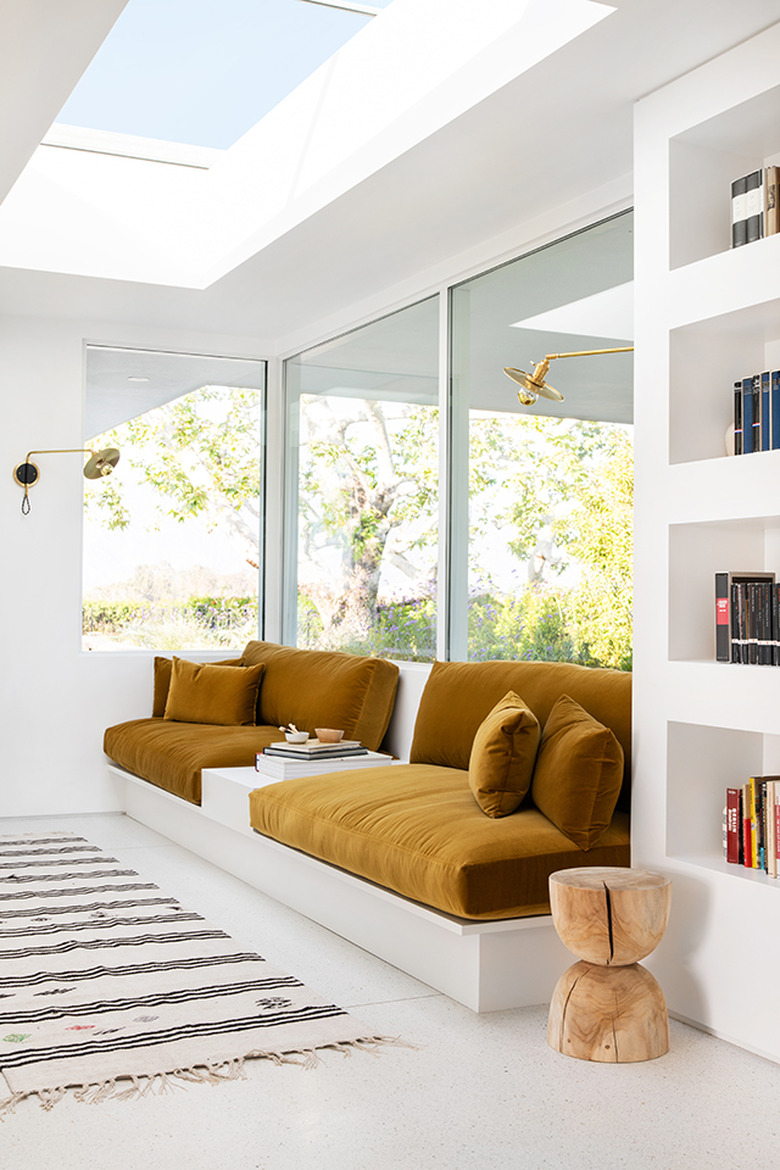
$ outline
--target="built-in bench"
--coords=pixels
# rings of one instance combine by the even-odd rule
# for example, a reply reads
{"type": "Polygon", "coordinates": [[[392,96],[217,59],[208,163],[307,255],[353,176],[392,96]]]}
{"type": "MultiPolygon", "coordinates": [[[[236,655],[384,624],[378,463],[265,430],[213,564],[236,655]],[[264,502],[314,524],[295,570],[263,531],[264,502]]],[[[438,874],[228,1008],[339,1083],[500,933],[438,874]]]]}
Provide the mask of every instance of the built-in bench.
{"type": "MultiPolygon", "coordinates": [[[[249,793],[262,804],[264,781],[253,768],[203,768],[200,806],[191,805],[145,782],[113,763],[110,770],[122,780],[127,813],[314,920],[478,1012],[545,1002],[570,958],[555,934],[549,914],[531,910],[531,916],[470,919],[427,905],[340,867],[333,859],[319,858],[251,830],[248,815],[249,793]]],[[[613,672],[593,672],[558,664],[437,664],[438,677],[462,692],[464,680],[474,683],[472,699],[451,712],[458,723],[458,735],[470,745],[476,728],[509,678],[528,682],[530,667],[543,670],[545,682],[529,702],[545,724],[564,683],[568,692],[584,686],[579,696],[597,717],[612,725],[627,759],[621,803],[611,820],[606,844],[589,854],[570,842],[559,845],[573,851],[568,862],[555,861],[552,867],[591,863],[629,864],[627,812],[630,738],[630,676],[613,672]],[[484,681],[495,674],[493,691],[484,681]]],[[[412,733],[429,667],[402,664],[396,709],[384,746],[405,760],[413,753],[412,733]]],[[[287,781],[268,796],[307,784],[287,781]]],[[[450,763],[462,764],[463,744],[450,763]]],[[[506,821],[524,816],[523,807],[506,821]]],[[[404,763],[382,770],[390,775],[404,763]]],[[[530,819],[541,814],[529,807],[530,819]]],[[[359,794],[359,773],[353,774],[359,794]]],[[[484,816],[475,804],[475,816],[484,816]]]]}

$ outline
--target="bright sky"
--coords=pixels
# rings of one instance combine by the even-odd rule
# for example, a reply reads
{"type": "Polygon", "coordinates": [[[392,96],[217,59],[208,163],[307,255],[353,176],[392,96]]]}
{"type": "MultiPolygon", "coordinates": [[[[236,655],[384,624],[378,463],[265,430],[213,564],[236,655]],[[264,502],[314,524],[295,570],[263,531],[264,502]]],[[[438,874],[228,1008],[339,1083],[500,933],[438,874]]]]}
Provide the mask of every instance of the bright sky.
{"type": "MultiPolygon", "coordinates": [[[[131,0],[56,120],[60,123],[215,148],[229,147],[373,18],[298,0],[131,0]]],[[[386,8],[393,0],[369,0],[372,7],[386,8]]]]}

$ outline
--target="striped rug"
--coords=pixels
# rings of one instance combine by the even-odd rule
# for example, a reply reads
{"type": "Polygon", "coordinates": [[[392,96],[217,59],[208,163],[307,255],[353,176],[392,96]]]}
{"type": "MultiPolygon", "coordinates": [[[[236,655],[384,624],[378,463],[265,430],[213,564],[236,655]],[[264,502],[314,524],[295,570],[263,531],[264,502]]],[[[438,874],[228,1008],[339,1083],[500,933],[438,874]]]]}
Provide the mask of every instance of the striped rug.
{"type": "Polygon", "coordinates": [[[262,956],[243,949],[227,935],[81,836],[42,834],[0,838],[0,1068],[8,1089],[0,1085],[0,1118],[32,1095],[47,1109],[69,1091],[86,1101],[135,1096],[183,1082],[217,1082],[243,1076],[243,1062],[250,1057],[316,1065],[321,1048],[348,1052],[396,1041],[371,1035],[343,1010],[315,996],[296,979],[272,967],[262,956]]]}

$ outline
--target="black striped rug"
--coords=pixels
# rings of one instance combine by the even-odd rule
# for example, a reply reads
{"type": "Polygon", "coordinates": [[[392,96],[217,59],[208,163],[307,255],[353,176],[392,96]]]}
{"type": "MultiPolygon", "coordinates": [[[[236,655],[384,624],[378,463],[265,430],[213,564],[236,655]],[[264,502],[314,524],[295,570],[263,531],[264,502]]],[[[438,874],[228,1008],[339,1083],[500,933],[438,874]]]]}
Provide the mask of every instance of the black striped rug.
{"type": "Polygon", "coordinates": [[[4,1095],[0,1085],[0,1118],[32,1095],[47,1109],[69,1091],[85,1101],[134,1096],[166,1087],[172,1082],[217,1082],[243,1075],[243,1061],[252,1057],[314,1065],[320,1048],[345,1052],[395,1041],[371,1035],[343,1010],[315,996],[296,979],[271,967],[261,956],[238,947],[231,938],[83,838],[72,835],[42,834],[0,837],[0,1069],[8,1087],[4,1095]]]}

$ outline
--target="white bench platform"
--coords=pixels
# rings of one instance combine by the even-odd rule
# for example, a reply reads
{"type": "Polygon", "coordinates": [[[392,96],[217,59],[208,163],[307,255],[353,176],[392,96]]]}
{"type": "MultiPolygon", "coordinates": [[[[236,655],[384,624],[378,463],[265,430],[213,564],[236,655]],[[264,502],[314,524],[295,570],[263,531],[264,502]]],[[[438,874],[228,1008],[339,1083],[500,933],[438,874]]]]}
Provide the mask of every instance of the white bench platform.
{"type": "Polygon", "coordinates": [[[464,920],[434,910],[258,834],[249,825],[248,792],[273,781],[250,768],[202,770],[202,806],[192,805],[141,779],[116,764],[108,764],[112,774],[125,782],[124,807],[128,815],[251,885],[478,1013],[549,1002],[560,974],[573,959],[558,938],[550,916],[483,922],[464,920]]]}

